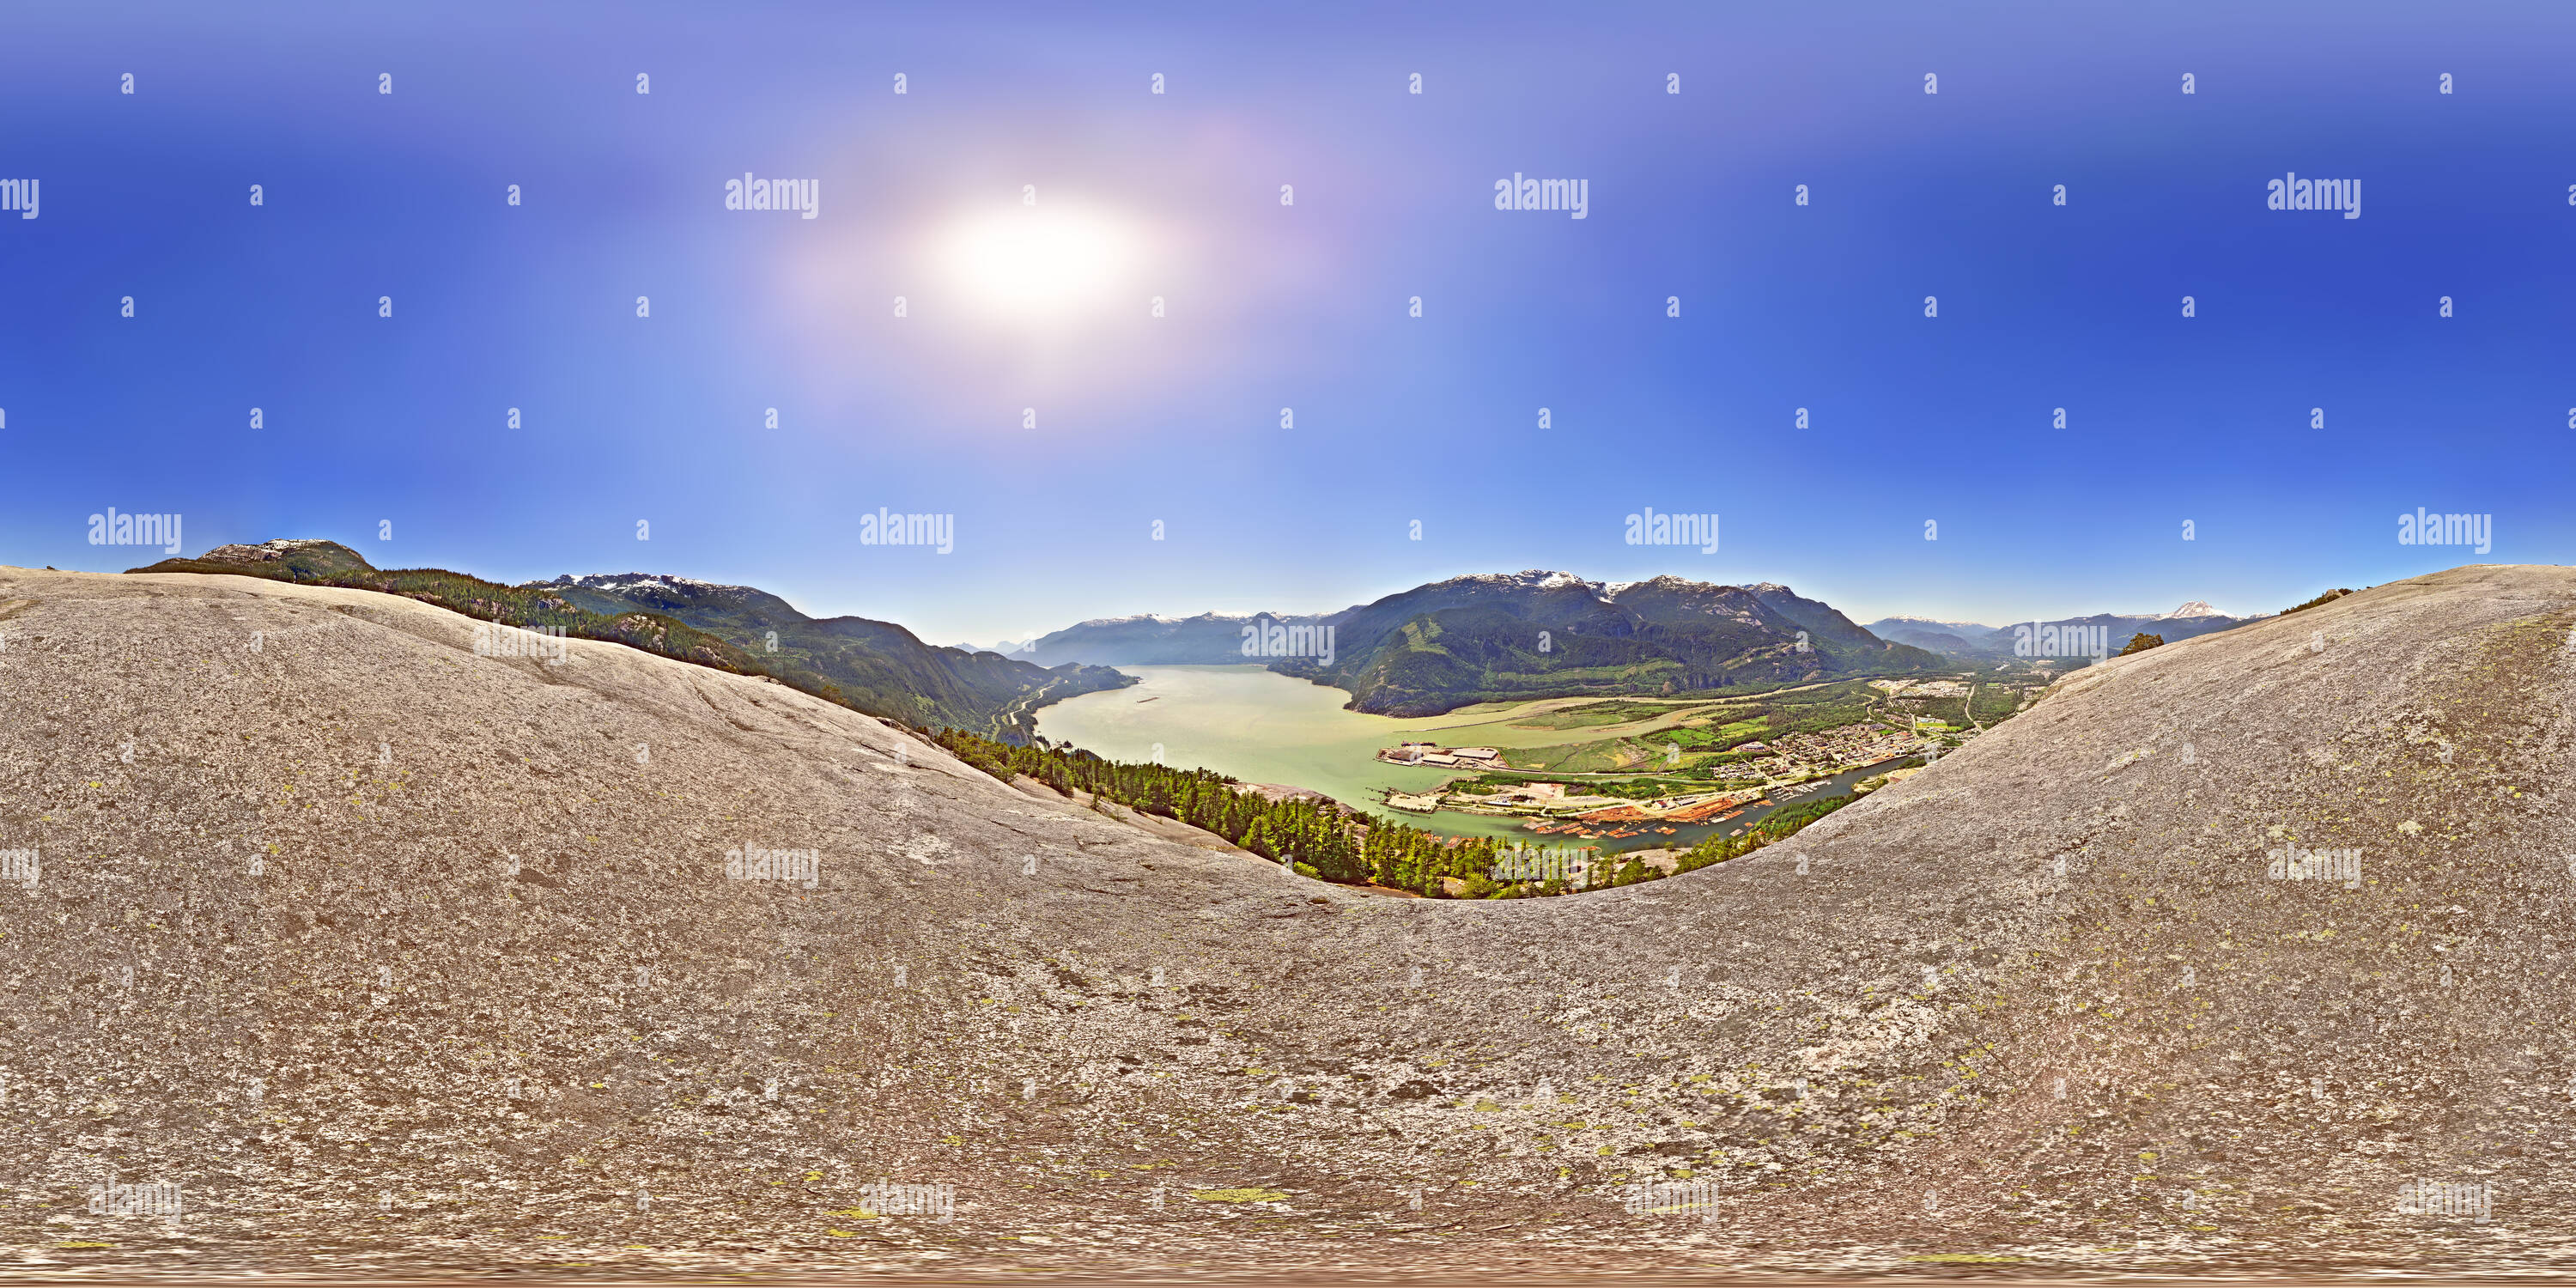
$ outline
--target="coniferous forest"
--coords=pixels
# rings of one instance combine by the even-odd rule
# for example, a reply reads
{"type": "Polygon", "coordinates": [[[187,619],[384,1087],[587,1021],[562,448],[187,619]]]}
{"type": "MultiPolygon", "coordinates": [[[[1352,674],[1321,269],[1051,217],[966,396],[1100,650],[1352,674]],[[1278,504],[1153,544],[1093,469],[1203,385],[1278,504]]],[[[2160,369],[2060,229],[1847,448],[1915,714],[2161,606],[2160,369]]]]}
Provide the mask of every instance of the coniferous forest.
{"type": "MultiPolygon", "coordinates": [[[[1590,881],[1496,879],[1495,859],[1514,844],[1494,837],[1447,837],[1328,801],[1299,797],[1274,801],[1214,771],[1110,761],[1086,751],[1004,743],[960,731],[924,729],[922,733],[972,765],[1006,782],[1021,774],[1069,796],[1076,793],[1184,822],[1318,880],[1398,889],[1431,897],[1505,898],[1553,895],[1659,879],[1667,874],[1659,867],[1633,859],[1598,865],[1590,881]],[[1454,891],[1443,878],[1457,879],[1454,891]]],[[[1710,837],[1682,854],[1675,871],[1686,872],[1741,856],[1785,838],[1857,798],[1839,795],[1778,810],[1740,835],[1710,837]]]]}

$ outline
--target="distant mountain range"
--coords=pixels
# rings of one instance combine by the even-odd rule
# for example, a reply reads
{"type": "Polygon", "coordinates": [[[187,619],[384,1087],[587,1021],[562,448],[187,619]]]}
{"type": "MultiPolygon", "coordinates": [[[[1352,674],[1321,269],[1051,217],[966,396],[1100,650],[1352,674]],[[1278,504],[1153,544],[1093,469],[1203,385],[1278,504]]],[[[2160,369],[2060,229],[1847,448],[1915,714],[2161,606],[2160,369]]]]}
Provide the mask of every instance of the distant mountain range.
{"type": "Polygon", "coordinates": [[[1830,607],[1778,585],[1722,586],[1667,576],[1634,583],[1595,583],[1565,572],[1535,571],[1455,577],[1329,614],[1206,614],[1181,618],[1145,615],[1087,621],[1036,640],[1034,657],[1041,662],[1116,665],[1263,663],[1278,671],[1349,690],[1355,710],[1392,715],[1436,714],[1475,702],[1582,694],[1661,694],[1933,669],[1946,664],[1931,650],[1881,639],[1830,607]]]}
{"type": "Polygon", "coordinates": [[[990,645],[980,645],[969,642],[949,646],[968,653],[991,652],[1005,656],[1015,656],[1025,651],[1028,643],[1003,640],[990,645]]]}
{"type": "Polygon", "coordinates": [[[1269,614],[1223,614],[1211,612],[1181,619],[1150,614],[1088,620],[1033,640],[1025,656],[1045,666],[1074,662],[1107,665],[1239,664],[1252,660],[1243,653],[1243,626],[1254,621],[1309,625],[1342,615],[1284,616],[1269,614]]]}
{"type": "Polygon", "coordinates": [[[571,637],[608,640],[737,672],[767,675],[866,712],[918,726],[949,726],[1005,738],[1031,730],[1028,715],[1044,703],[1085,692],[1131,684],[1134,680],[1107,668],[1075,665],[1050,669],[985,653],[926,645],[902,626],[858,617],[809,618],[770,592],[658,574],[567,576],[509,586],[439,569],[377,570],[353,550],[328,540],[277,540],[259,546],[223,545],[196,559],[173,559],[133,571],[225,573],[383,591],[434,603],[485,620],[563,631],[571,637]]]}
{"type": "Polygon", "coordinates": [[[2068,626],[2100,631],[2114,654],[2138,632],[2160,636],[2167,642],[2221,631],[2261,619],[2262,615],[2235,618],[2220,613],[2205,601],[2193,600],[2166,614],[2107,614],[2015,624],[2002,627],[1902,616],[1882,618],[1867,627],[1877,635],[1965,659],[1994,660],[2016,656],[2016,627],[2057,627],[2062,639],[2068,626]]]}
{"type": "Polygon", "coordinates": [[[1909,616],[1890,616],[1868,624],[1865,629],[1880,637],[1938,652],[1951,652],[1966,643],[1983,639],[1998,628],[1977,623],[1948,621],[1909,616]]]}
{"type": "Polygon", "coordinates": [[[1394,715],[1437,714],[1468,703],[1576,694],[1665,694],[1931,669],[1944,664],[1933,652],[1880,639],[1821,602],[1803,599],[1781,585],[1723,586],[1672,577],[1605,585],[1556,571],[1452,578],[1333,615],[1341,649],[1331,661],[1292,657],[1273,668],[1348,689],[1357,710],[1394,715]]]}
{"type": "MultiPolygon", "coordinates": [[[[984,650],[927,645],[900,625],[853,616],[813,619],[770,592],[655,573],[570,575],[508,586],[438,569],[376,570],[352,549],[329,541],[282,540],[164,561],[137,572],[223,572],[387,591],[443,605],[472,616],[618,642],[735,671],[761,674],[912,725],[954,727],[1010,739],[1029,732],[1036,708],[1072,695],[1134,683],[1113,666],[1252,663],[1351,692],[1351,709],[1391,715],[1437,714],[1478,702],[1558,696],[1675,694],[1946,669],[1958,661],[2015,657],[2013,627],[1895,616],[1865,626],[1776,582],[1734,587],[1670,577],[1610,584],[1545,570],[1453,577],[1331,613],[1155,615],[1094,619],[1030,640],[984,650]]],[[[2175,641],[2244,624],[2194,600],[2169,613],[2060,619],[2046,625],[2088,628],[2114,652],[2140,630],[2175,641]]]]}
{"type": "MultiPolygon", "coordinates": [[[[1860,626],[1835,609],[1775,583],[1728,587],[1667,576],[1634,583],[1597,583],[1561,571],[1454,577],[1332,613],[1304,615],[1206,613],[1185,617],[1144,614],[1088,620],[1028,642],[1024,655],[1044,665],[1159,665],[1264,663],[1272,669],[1350,691],[1352,709],[1392,715],[1436,714],[1475,702],[1587,693],[1652,694],[1925,670],[2015,657],[2015,627],[1897,615],[1860,626]],[[1248,654],[1246,627],[1256,631],[1248,654]]],[[[2173,641],[2256,621],[2221,614],[2200,600],[2161,614],[2105,614],[2022,625],[2085,627],[2113,653],[2142,631],[2173,641]]]]}

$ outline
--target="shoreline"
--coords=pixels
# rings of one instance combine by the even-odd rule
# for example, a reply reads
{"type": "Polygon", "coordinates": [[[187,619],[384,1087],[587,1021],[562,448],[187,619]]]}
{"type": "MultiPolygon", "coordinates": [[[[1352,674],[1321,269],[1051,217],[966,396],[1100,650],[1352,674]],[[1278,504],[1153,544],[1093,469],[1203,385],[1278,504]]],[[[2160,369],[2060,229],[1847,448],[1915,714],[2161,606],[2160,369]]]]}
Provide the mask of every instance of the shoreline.
{"type": "MultiPolygon", "coordinates": [[[[1563,780],[1570,794],[1589,794],[1576,786],[1662,777],[1651,768],[1552,772],[1529,768],[1411,766],[1377,757],[1382,749],[1408,741],[1493,750],[1509,765],[1537,748],[1599,733],[1595,728],[1515,727],[1513,722],[1562,704],[1455,712],[1437,719],[1401,719],[1352,712],[1335,701],[1331,687],[1255,665],[1173,665],[1118,668],[1144,688],[1133,696],[1082,695],[1084,702],[1048,701],[1037,724],[1050,746],[1077,748],[1114,761],[1206,769],[1245,783],[1296,784],[1386,821],[1447,837],[1491,839],[1506,843],[1550,843],[1559,838],[1534,836],[1523,825],[1538,816],[1441,808],[1433,801],[1459,781],[1492,771],[1504,782],[1563,780]]],[[[1638,835],[1587,843],[1632,848],[1657,844],[1688,845],[1759,820],[1781,802],[1766,784],[1723,822],[1674,822],[1662,817],[1607,824],[1609,830],[1643,824],[1638,835]],[[1672,837],[1653,829],[1674,825],[1672,837]]],[[[1812,780],[1820,791],[1835,792],[1906,757],[1897,755],[1812,780]]],[[[1725,790],[1713,782],[1675,783],[1670,792],[1687,796],[1725,790]]],[[[1688,709],[1696,698],[1654,704],[1688,709]]]]}

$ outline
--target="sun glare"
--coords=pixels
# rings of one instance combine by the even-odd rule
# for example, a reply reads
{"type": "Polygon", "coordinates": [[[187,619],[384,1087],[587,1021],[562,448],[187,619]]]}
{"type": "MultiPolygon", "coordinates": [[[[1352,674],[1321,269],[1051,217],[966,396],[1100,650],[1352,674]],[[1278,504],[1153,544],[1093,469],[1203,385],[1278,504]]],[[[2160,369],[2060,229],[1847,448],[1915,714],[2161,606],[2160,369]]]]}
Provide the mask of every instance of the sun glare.
{"type": "Polygon", "coordinates": [[[1134,262],[1135,237],[1114,221],[1083,212],[1031,207],[1016,207],[974,218],[955,229],[946,240],[943,258],[948,269],[982,306],[996,311],[1033,319],[1061,318],[1104,305],[1134,262]]]}

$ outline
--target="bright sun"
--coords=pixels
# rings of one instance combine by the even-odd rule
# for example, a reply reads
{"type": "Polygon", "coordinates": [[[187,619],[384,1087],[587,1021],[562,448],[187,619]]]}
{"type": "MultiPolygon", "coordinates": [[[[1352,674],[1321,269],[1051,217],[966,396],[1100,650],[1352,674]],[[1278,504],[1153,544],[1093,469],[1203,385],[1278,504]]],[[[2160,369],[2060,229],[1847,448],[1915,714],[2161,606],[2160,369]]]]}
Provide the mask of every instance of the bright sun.
{"type": "Polygon", "coordinates": [[[1059,318],[1099,306],[1121,283],[1134,261],[1134,239],[1122,226],[1096,215],[1057,208],[1016,207],[970,219],[948,234],[941,255],[947,269],[987,308],[1032,319],[1059,318]]]}

